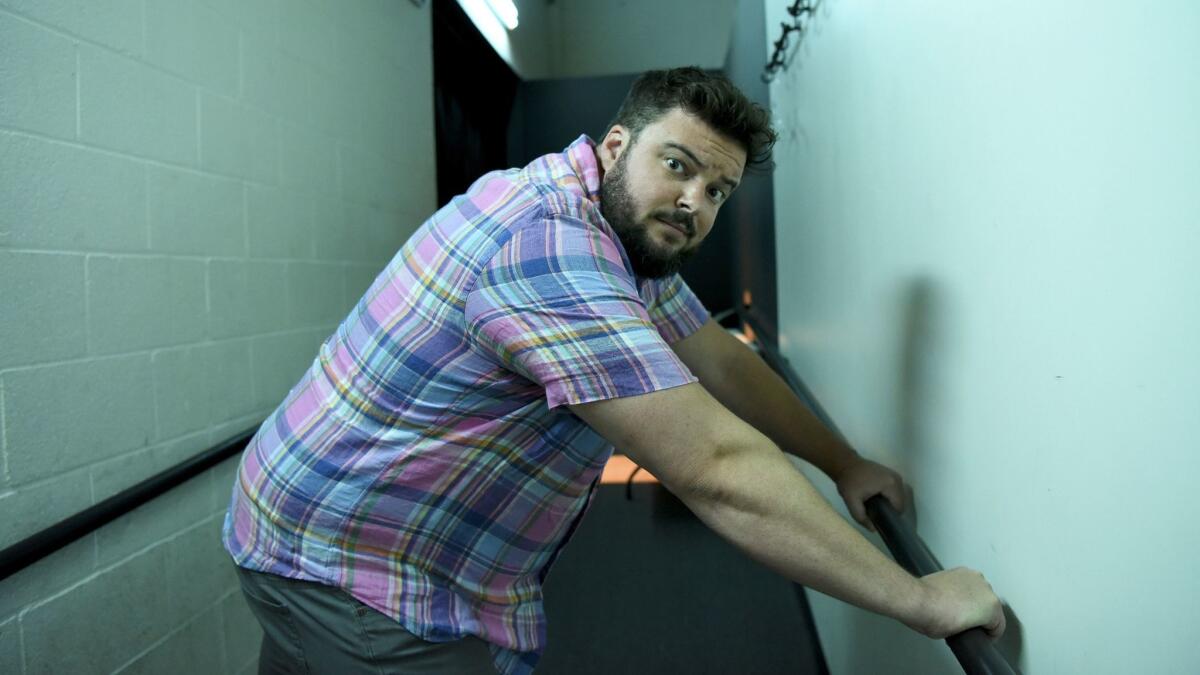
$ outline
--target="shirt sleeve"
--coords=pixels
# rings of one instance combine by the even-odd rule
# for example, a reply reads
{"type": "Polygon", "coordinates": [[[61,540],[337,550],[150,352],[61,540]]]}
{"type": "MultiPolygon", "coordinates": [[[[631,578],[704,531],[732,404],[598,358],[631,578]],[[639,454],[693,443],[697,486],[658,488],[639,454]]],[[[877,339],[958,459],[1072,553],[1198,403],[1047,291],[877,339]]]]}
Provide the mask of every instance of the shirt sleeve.
{"type": "Polygon", "coordinates": [[[698,381],[664,340],[623,261],[619,246],[601,229],[573,216],[541,216],[516,231],[488,262],[466,300],[465,316],[467,333],[476,348],[545,389],[548,407],[644,394],[698,381]]]}
{"type": "Polygon", "coordinates": [[[710,316],[709,312],[678,273],[665,278],[645,280],[641,282],[642,296],[646,301],[650,318],[663,338],[669,343],[673,343],[689,336],[705,324],[710,316]]]}

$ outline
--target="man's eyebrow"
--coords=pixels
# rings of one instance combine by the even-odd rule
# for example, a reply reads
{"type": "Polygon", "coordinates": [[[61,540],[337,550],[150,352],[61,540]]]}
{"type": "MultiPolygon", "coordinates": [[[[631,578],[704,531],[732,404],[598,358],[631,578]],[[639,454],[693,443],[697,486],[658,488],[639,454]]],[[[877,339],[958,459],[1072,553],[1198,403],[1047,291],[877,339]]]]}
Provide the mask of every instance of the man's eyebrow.
{"type": "MultiPolygon", "coordinates": [[[[676,149],[685,154],[698,166],[703,170],[709,167],[699,159],[690,149],[683,145],[670,141],[664,143],[665,147],[676,149]]],[[[728,185],[731,191],[737,188],[738,182],[727,176],[723,175],[719,177],[724,183],[728,185]]]]}

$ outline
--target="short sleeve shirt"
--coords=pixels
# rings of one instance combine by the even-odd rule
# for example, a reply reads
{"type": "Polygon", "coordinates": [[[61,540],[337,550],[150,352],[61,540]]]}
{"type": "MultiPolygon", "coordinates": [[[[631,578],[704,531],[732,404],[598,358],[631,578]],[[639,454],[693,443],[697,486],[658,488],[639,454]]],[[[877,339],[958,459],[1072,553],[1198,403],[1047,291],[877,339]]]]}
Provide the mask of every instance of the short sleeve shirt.
{"type": "Polygon", "coordinates": [[[595,483],[613,448],[564,406],[658,391],[697,381],[668,345],[696,331],[708,318],[707,311],[678,275],[655,281],[636,277],[620,241],[598,210],[600,174],[592,140],[583,135],[563,152],[543,156],[526,167],[487,174],[419,227],[333,334],[281,405],[267,418],[242,457],[222,538],[236,563],[246,568],[338,586],[425,640],[448,641],[472,634],[489,643],[498,670],[506,674],[531,672],[546,642],[541,588],[547,571],[589,503],[595,483]]]}

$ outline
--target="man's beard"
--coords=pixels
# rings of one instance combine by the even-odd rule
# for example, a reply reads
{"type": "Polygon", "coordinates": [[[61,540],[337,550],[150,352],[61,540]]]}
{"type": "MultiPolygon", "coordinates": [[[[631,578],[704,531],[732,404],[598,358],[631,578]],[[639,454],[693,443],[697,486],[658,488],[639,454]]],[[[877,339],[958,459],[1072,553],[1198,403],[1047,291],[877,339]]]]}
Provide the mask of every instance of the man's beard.
{"type": "MultiPolygon", "coordinates": [[[[695,247],[685,247],[676,252],[668,251],[651,239],[648,225],[638,223],[636,219],[636,208],[628,189],[625,171],[625,160],[632,147],[628,147],[602,180],[600,208],[602,214],[618,236],[625,249],[635,273],[639,277],[657,279],[675,274],[696,251],[695,247]]],[[[654,212],[652,217],[679,224],[687,231],[689,240],[696,230],[692,218],[685,210],[654,212]]]]}

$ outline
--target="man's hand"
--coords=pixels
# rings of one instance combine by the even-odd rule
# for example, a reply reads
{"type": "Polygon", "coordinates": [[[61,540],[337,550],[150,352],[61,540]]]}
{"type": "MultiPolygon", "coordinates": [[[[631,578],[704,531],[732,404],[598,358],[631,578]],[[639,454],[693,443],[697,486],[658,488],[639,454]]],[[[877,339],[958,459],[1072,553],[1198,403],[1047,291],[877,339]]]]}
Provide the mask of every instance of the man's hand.
{"type": "Polygon", "coordinates": [[[1005,632],[1006,622],[1001,602],[986,579],[977,571],[960,567],[924,576],[920,580],[926,592],[923,616],[909,625],[914,629],[933,639],[943,639],[974,627],[980,627],[995,641],[1005,632]]]}
{"type": "Polygon", "coordinates": [[[838,491],[846,504],[853,518],[864,527],[874,533],[875,528],[867,516],[865,502],[873,496],[882,494],[898,512],[903,512],[907,505],[908,489],[902,477],[896,472],[875,462],[859,458],[839,473],[835,480],[838,491]]]}

